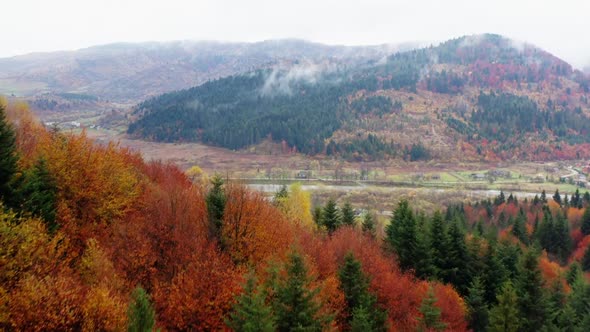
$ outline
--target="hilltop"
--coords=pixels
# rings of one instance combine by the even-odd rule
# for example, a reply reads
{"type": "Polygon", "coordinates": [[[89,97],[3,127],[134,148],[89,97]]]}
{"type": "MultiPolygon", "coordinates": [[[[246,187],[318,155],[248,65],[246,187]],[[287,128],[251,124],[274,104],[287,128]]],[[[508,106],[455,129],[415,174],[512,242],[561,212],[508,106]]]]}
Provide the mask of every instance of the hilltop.
{"type": "Polygon", "coordinates": [[[582,158],[590,157],[590,107],[588,103],[589,81],[587,76],[564,61],[532,45],[518,43],[499,35],[488,34],[457,38],[431,47],[395,53],[383,59],[345,65],[308,61],[285,66],[274,66],[210,81],[199,86],[162,95],[135,105],[133,121],[127,130],[133,137],[164,142],[184,142],[193,141],[233,149],[251,147],[268,140],[283,144],[286,149],[312,155],[338,155],[350,160],[373,160],[380,159],[492,161],[511,159],[540,160],[582,158]]]}
{"type": "Polygon", "coordinates": [[[291,39],[247,43],[229,43],[209,41],[187,41],[107,44],[74,51],[38,53],[0,59],[0,93],[25,97],[39,97],[60,103],[59,97],[54,99],[56,94],[78,94],[121,103],[135,103],[148,97],[201,84],[213,79],[285,63],[304,60],[319,61],[331,61],[343,64],[368,59],[380,58],[391,52],[416,47],[412,44],[350,47],[346,46],[332,46],[291,39]]]}

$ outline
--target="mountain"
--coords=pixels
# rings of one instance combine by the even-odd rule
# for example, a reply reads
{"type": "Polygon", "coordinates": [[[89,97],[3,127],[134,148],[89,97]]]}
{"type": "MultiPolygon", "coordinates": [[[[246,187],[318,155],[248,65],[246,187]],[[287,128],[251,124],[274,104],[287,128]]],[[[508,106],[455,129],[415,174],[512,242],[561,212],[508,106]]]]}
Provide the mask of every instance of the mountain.
{"type": "Polygon", "coordinates": [[[158,96],[136,105],[128,133],[139,138],[166,142],[195,141],[235,149],[256,145],[266,139],[280,142],[290,150],[311,154],[339,155],[352,160],[370,160],[386,158],[457,160],[545,159],[590,157],[590,106],[588,102],[590,82],[587,76],[564,61],[534,46],[515,42],[499,35],[487,34],[452,39],[437,46],[396,53],[378,61],[344,66],[327,63],[299,63],[287,68],[273,67],[213,80],[199,86],[158,96]]]}
{"type": "Polygon", "coordinates": [[[379,58],[395,50],[413,48],[414,44],[353,47],[341,46],[331,46],[298,40],[273,40],[254,43],[232,43],[179,41],[175,42],[124,43],[97,46],[75,51],[32,54],[0,59],[0,93],[27,96],[68,93],[121,102],[137,102],[148,97],[175,90],[187,88],[217,78],[284,63],[299,61],[331,61],[343,63],[379,58]]]}

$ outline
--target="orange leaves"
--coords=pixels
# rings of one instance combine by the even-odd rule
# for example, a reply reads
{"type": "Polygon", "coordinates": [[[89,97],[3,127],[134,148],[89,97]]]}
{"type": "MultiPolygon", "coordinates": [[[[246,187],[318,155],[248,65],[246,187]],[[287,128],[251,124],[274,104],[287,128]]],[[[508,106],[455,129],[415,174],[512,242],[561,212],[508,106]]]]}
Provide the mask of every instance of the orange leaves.
{"type": "Polygon", "coordinates": [[[260,193],[248,190],[245,186],[229,184],[226,188],[227,203],[225,207],[222,230],[222,244],[236,263],[244,263],[249,262],[256,265],[262,262],[272,254],[281,253],[287,250],[291,243],[291,228],[279,211],[270,205],[260,193]]]}
{"type": "Polygon", "coordinates": [[[466,313],[467,309],[463,300],[455,290],[449,285],[435,284],[434,291],[437,299],[436,304],[441,310],[441,320],[447,324],[446,330],[451,331],[467,331],[466,313]]]}
{"type": "Polygon", "coordinates": [[[187,330],[204,331],[221,330],[225,327],[223,319],[232,307],[234,296],[240,288],[242,271],[233,267],[230,259],[218,251],[214,245],[209,244],[197,251],[188,266],[175,277],[169,286],[158,287],[155,293],[156,310],[159,314],[159,320],[168,328],[174,330],[187,330]]]}
{"type": "Polygon", "coordinates": [[[550,261],[545,251],[544,251],[539,260],[539,268],[544,281],[545,281],[545,287],[549,287],[557,281],[564,282],[562,278],[564,270],[555,262],[550,261]]]}

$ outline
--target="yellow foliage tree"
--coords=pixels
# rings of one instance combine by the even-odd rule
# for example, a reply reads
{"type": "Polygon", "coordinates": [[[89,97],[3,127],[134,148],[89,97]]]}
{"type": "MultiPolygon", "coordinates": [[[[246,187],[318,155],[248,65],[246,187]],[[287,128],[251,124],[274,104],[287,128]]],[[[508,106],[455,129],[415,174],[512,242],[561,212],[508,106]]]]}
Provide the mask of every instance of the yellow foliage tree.
{"type": "Polygon", "coordinates": [[[284,213],[288,220],[297,224],[310,228],[314,227],[313,218],[311,212],[311,197],[310,193],[303,190],[300,183],[297,182],[292,184],[289,188],[289,194],[285,197],[279,197],[277,203],[280,210],[284,213]]]}

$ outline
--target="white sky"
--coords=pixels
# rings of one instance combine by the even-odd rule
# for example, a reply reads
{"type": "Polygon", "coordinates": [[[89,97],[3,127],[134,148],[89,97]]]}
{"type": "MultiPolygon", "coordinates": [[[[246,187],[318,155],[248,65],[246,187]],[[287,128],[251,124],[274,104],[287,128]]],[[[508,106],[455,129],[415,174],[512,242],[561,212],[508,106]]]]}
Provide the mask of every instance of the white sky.
{"type": "Polygon", "coordinates": [[[501,34],[522,41],[526,41],[541,47],[579,67],[590,64],[590,0],[486,0],[308,0],[283,1],[279,0],[159,0],[4,0],[0,22],[0,57],[32,52],[76,49],[99,44],[118,42],[189,40],[254,41],[284,38],[298,38],[332,44],[374,44],[413,41],[440,41],[464,35],[488,32],[501,34]]]}

